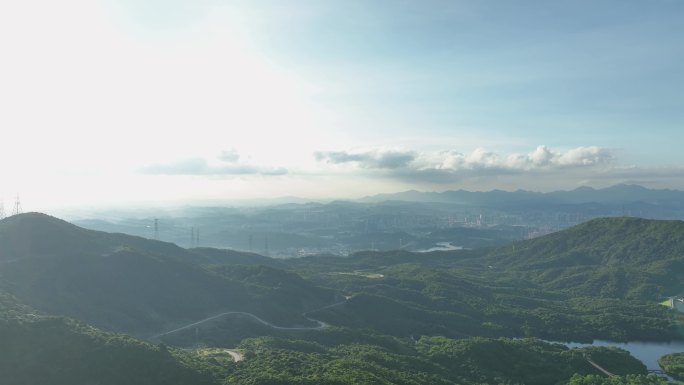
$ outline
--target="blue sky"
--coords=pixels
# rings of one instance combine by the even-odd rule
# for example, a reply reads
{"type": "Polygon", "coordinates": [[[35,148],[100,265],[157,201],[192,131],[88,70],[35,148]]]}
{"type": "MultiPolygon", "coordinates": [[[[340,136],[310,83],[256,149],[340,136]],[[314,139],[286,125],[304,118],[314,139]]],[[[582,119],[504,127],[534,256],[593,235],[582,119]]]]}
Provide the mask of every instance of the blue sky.
{"type": "Polygon", "coordinates": [[[0,154],[0,168],[6,178],[1,194],[7,197],[19,191],[39,207],[65,206],[87,201],[94,205],[157,201],[179,202],[291,195],[339,198],[405,190],[571,189],[583,185],[601,187],[616,183],[637,183],[652,187],[684,189],[683,121],[684,3],[676,0],[642,1],[295,1],[67,0],[57,3],[44,0],[0,4],[0,48],[5,59],[0,65],[0,100],[7,112],[0,115],[5,141],[15,143],[0,154]]]}
{"type": "Polygon", "coordinates": [[[565,147],[591,144],[629,149],[627,157],[653,164],[682,160],[680,151],[667,143],[684,135],[681,91],[683,50],[681,40],[684,33],[681,20],[684,5],[680,2],[515,1],[439,2],[352,1],[320,4],[300,18],[292,26],[277,20],[263,28],[258,41],[266,47],[271,57],[296,72],[300,69],[319,83],[345,84],[341,88],[321,96],[322,103],[364,111],[385,124],[378,128],[382,133],[424,131],[436,137],[451,138],[466,130],[476,130],[488,135],[514,136],[531,145],[542,144],[565,147]],[[660,150],[643,149],[644,140],[660,145],[660,150]]]}

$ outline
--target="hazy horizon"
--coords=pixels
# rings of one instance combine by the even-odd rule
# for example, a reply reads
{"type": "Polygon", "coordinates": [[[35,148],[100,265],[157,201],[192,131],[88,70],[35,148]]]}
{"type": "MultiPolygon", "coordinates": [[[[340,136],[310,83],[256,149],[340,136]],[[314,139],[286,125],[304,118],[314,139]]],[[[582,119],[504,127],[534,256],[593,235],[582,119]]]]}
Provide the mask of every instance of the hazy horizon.
{"type": "Polygon", "coordinates": [[[684,154],[677,145],[684,141],[681,72],[684,2],[669,0],[655,3],[610,1],[509,2],[433,1],[426,3],[299,1],[283,4],[272,0],[198,1],[67,0],[60,2],[30,0],[0,4],[0,99],[4,146],[0,156],[0,195],[8,212],[17,192],[28,210],[50,210],[79,206],[114,207],[132,204],[185,204],[298,196],[310,199],[352,199],[375,194],[405,191],[571,190],[580,186],[600,188],[626,182],[652,188],[684,189],[684,154]]]}
{"type": "MultiPolygon", "coordinates": [[[[304,205],[310,203],[328,204],[337,201],[367,203],[375,202],[372,198],[381,198],[383,202],[386,195],[392,201],[394,195],[406,193],[441,193],[462,191],[474,193],[504,192],[513,193],[520,192],[539,193],[546,194],[558,192],[569,192],[586,188],[592,189],[596,191],[607,189],[623,187],[632,187],[647,188],[636,184],[616,184],[608,186],[596,188],[589,186],[581,186],[571,189],[558,189],[545,191],[520,189],[511,190],[499,189],[476,190],[460,189],[428,190],[407,190],[375,193],[367,195],[350,197],[325,197],[319,198],[303,196],[278,196],[258,198],[248,198],[230,199],[162,201],[157,200],[121,202],[103,202],[95,204],[81,204],[40,207],[20,199],[21,213],[34,212],[39,212],[59,217],[63,219],[79,219],[106,216],[110,213],[126,213],[131,215],[135,213],[147,215],[169,214],[187,209],[216,207],[227,208],[256,208],[290,204],[304,205]]],[[[6,217],[13,213],[16,196],[12,199],[3,201],[6,217]]],[[[669,191],[684,192],[683,189],[648,189],[652,191],[669,191]]]]}

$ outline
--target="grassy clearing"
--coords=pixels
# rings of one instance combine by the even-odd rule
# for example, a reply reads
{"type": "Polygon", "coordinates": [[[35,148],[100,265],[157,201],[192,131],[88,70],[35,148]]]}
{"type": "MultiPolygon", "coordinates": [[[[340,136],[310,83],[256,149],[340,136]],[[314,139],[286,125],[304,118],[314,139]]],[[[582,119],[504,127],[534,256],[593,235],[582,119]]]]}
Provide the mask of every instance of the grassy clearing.
{"type": "Polygon", "coordinates": [[[660,304],[669,308],[672,308],[672,299],[667,299],[659,303],[660,304]]]}

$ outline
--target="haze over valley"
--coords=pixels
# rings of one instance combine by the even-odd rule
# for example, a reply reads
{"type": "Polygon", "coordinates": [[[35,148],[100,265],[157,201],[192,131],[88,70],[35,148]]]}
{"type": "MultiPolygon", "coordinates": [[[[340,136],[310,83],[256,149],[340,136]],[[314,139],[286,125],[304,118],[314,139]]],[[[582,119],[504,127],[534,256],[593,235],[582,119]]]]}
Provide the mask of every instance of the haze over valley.
{"type": "Polygon", "coordinates": [[[637,1],[432,0],[417,2],[378,0],[62,0],[0,1],[0,381],[0,385],[396,385],[663,385],[684,382],[684,151],[684,66],[684,2],[679,0],[637,1]]]}
{"type": "Polygon", "coordinates": [[[673,190],[654,190],[632,185],[618,185],[605,189],[580,188],[572,191],[558,191],[550,193],[492,191],[488,192],[448,191],[441,193],[422,193],[415,191],[371,196],[360,199],[313,202],[304,199],[284,198],[277,205],[266,199],[258,205],[187,206],[71,213],[74,223],[91,229],[123,233],[172,242],[185,247],[207,246],[253,252],[275,257],[287,258],[315,254],[346,255],[365,250],[395,250],[418,251],[458,248],[475,248],[496,246],[515,240],[534,238],[601,217],[635,216],[653,219],[684,219],[684,192],[673,190]]]}

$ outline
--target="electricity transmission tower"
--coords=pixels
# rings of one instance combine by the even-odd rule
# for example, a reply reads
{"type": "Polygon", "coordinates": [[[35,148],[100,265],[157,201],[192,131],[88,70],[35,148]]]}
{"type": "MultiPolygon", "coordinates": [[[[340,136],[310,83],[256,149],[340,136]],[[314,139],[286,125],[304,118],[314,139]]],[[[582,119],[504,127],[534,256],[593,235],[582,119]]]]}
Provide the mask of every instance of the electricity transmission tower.
{"type": "Polygon", "coordinates": [[[16,199],[14,205],[13,211],[13,215],[16,215],[21,214],[22,211],[20,199],[19,195],[17,193],[16,199]]]}

